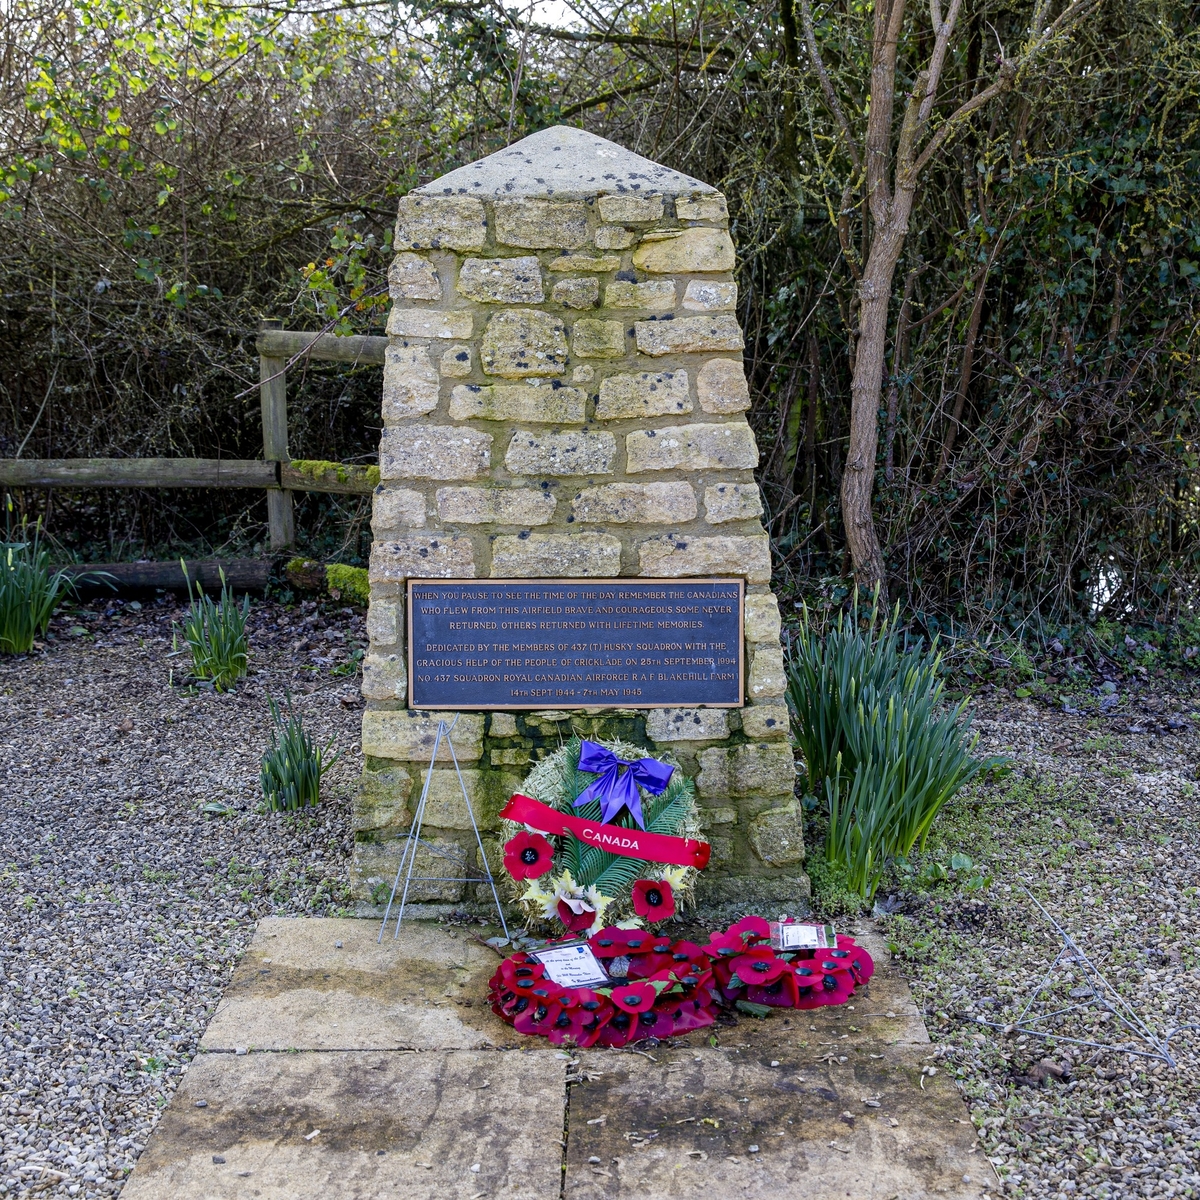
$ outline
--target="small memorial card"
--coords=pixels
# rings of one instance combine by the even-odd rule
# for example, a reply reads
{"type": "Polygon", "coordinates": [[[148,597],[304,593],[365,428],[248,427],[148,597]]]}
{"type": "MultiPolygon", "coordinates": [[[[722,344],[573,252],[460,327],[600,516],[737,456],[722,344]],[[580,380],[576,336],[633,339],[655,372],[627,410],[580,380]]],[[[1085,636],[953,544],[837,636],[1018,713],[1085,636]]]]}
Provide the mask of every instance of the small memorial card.
{"type": "Polygon", "coordinates": [[[553,982],[564,987],[580,987],[589,988],[609,986],[610,979],[589,946],[583,942],[554,945],[534,952],[530,956],[545,967],[546,973],[553,982]]]}
{"type": "Polygon", "coordinates": [[[834,926],[825,924],[786,923],[770,922],[770,943],[773,949],[786,951],[790,950],[823,949],[836,948],[836,936],[834,926]]]}

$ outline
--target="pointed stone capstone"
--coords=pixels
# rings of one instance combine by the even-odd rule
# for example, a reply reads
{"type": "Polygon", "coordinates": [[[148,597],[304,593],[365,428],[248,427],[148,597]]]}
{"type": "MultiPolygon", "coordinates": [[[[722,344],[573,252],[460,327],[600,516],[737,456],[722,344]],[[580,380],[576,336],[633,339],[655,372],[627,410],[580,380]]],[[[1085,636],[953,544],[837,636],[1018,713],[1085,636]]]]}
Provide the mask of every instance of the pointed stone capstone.
{"type": "Polygon", "coordinates": [[[684,195],[712,195],[716,190],[708,184],[654,162],[608,140],[581,129],[557,125],[535,134],[414,190],[414,194],[431,196],[468,195],[483,197],[550,197],[574,199],[613,193],[684,195]]]}

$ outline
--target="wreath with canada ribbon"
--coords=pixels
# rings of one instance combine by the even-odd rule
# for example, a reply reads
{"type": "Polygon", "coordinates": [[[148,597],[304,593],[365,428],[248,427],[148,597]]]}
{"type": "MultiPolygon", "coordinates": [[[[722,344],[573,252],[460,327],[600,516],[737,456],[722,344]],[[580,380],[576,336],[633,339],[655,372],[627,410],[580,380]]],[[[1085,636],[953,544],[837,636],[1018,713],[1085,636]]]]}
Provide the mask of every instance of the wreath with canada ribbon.
{"type": "Polygon", "coordinates": [[[510,892],[531,925],[544,927],[559,920],[571,934],[593,935],[609,924],[636,928],[668,919],[690,895],[697,872],[708,860],[708,846],[697,838],[699,823],[694,784],[666,754],[663,760],[647,758],[639,747],[618,741],[593,742],[575,737],[535,766],[501,814],[505,865],[510,892]]]}

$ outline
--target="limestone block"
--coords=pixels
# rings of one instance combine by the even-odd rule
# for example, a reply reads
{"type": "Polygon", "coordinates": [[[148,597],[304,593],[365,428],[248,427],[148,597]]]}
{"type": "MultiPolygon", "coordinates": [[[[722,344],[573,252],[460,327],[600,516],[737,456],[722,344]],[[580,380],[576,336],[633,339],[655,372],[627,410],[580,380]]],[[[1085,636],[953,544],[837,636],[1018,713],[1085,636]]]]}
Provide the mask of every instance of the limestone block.
{"type": "Polygon", "coordinates": [[[683,307],[688,310],[705,312],[731,309],[735,306],[737,298],[737,286],[735,282],[713,281],[693,279],[689,283],[684,294],[683,307]]]}
{"type": "Polygon", "coordinates": [[[514,432],[505,457],[506,468],[514,475],[541,475],[564,476],[606,474],[612,473],[616,450],[616,439],[611,433],[594,433],[581,430],[558,434],[519,430],[514,432]]]}
{"type": "Polygon", "coordinates": [[[353,808],[353,830],[358,831],[374,830],[396,827],[406,828],[411,821],[412,814],[408,802],[411,795],[413,781],[409,772],[399,765],[390,765],[380,770],[364,769],[360,779],[358,793],[353,808]]]}
{"type": "Polygon", "coordinates": [[[790,744],[766,743],[749,743],[736,747],[731,753],[731,775],[733,790],[741,796],[791,794],[795,782],[795,762],[790,744]]]}
{"type": "Polygon", "coordinates": [[[726,424],[692,424],[653,430],[638,430],[626,436],[627,468],[629,473],[677,469],[695,471],[718,469],[743,469],[756,467],[758,460],[758,451],[751,428],[744,421],[726,424]]]}
{"type": "Polygon", "coordinates": [[[567,343],[564,325],[558,317],[533,309],[515,309],[493,315],[489,321],[481,343],[480,354],[483,369],[488,374],[513,377],[558,376],[564,373],[567,356],[567,343]]]}
{"type": "Polygon", "coordinates": [[[465,377],[471,373],[471,348],[466,345],[454,345],[445,350],[440,359],[440,375],[447,377],[465,377]]]}
{"type": "Polygon", "coordinates": [[[649,711],[646,716],[646,726],[648,738],[657,743],[684,741],[723,740],[730,734],[727,709],[661,709],[649,711]]]}
{"type": "Polygon", "coordinates": [[[401,606],[394,601],[379,599],[372,599],[369,605],[366,621],[366,628],[369,641],[373,647],[386,647],[395,645],[401,640],[402,626],[401,606]]]}
{"type": "Polygon", "coordinates": [[[405,701],[407,697],[407,666],[405,656],[398,652],[372,653],[367,654],[363,662],[362,694],[367,700],[388,701],[405,701]]]}
{"type": "Polygon", "coordinates": [[[576,495],[572,505],[572,512],[577,522],[589,522],[680,524],[693,520],[698,513],[695,494],[690,484],[681,481],[648,484],[614,483],[584,489],[576,495]]]}
{"type": "Polygon", "coordinates": [[[740,328],[735,317],[727,313],[712,316],[679,318],[674,320],[642,321],[635,323],[635,337],[638,350],[652,357],[658,357],[668,354],[742,349],[744,344],[740,328]]]}
{"type": "Polygon", "coordinates": [[[547,524],[553,517],[557,501],[549,492],[534,488],[500,488],[453,487],[437,489],[436,498],[438,516],[448,523],[517,525],[528,526],[547,524]]]}
{"type": "Polygon", "coordinates": [[[608,284],[605,290],[605,306],[612,308],[629,308],[650,311],[667,311],[674,307],[676,298],[676,289],[674,281],[664,280],[655,280],[639,283],[618,280],[608,284]]]}
{"type": "Polygon", "coordinates": [[[621,541],[615,537],[602,533],[579,532],[550,534],[500,535],[494,539],[492,553],[492,577],[500,578],[541,577],[611,577],[620,573],[621,541]]]}
{"type": "Polygon", "coordinates": [[[802,818],[797,802],[793,796],[779,806],[760,813],[750,822],[749,839],[751,847],[759,858],[768,866],[782,866],[802,861],[805,855],[802,818]]]}
{"type": "Polygon", "coordinates": [[[523,747],[509,747],[511,748],[493,749],[489,751],[489,757],[493,766],[509,766],[528,767],[532,760],[531,750],[523,747]]]}
{"type": "Polygon", "coordinates": [[[637,234],[618,225],[606,225],[596,229],[595,242],[597,248],[604,250],[621,250],[629,248],[637,241],[637,234]]]}
{"type": "Polygon", "coordinates": [[[586,393],[578,388],[543,385],[467,385],[453,387],[449,408],[450,418],[457,420],[480,419],[486,420],[558,423],[583,423],[585,415],[586,393]]]}
{"type": "Polygon", "coordinates": [[[574,354],[580,357],[603,358],[612,358],[623,357],[625,353],[625,328],[621,322],[582,318],[575,321],[572,330],[572,347],[574,354]]]}
{"type": "Polygon", "coordinates": [[[708,828],[716,825],[735,824],[739,816],[736,808],[730,806],[700,809],[700,823],[702,828],[708,828]]]}
{"type": "Polygon", "coordinates": [[[695,220],[728,221],[728,210],[725,197],[718,193],[676,199],[676,215],[681,220],[695,220]]]}
{"type": "MultiPolygon", "coordinates": [[[[444,719],[448,724],[459,716],[453,732],[454,750],[460,763],[478,761],[482,756],[484,714],[466,713],[461,714],[412,710],[382,711],[369,710],[363,713],[362,738],[362,752],[364,756],[402,761],[430,762],[439,720],[444,719]]],[[[438,751],[438,762],[450,763],[452,758],[444,740],[438,751]]]]}
{"type": "Polygon", "coordinates": [[[411,338],[460,339],[471,338],[473,330],[473,314],[467,310],[441,310],[392,307],[385,330],[390,337],[411,338]]]}
{"type": "Polygon", "coordinates": [[[395,258],[388,270],[389,293],[393,302],[404,299],[432,301],[440,299],[442,295],[441,284],[436,270],[428,260],[411,252],[401,252],[395,258]]]}
{"type": "Polygon", "coordinates": [[[599,296],[599,282],[593,277],[563,279],[555,283],[552,292],[552,298],[554,302],[573,309],[583,310],[596,307],[599,296]]]}
{"type": "Polygon", "coordinates": [[[489,471],[492,435],[464,427],[421,425],[404,426],[384,430],[380,446],[380,473],[383,480],[418,478],[442,480],[472,479],[487,475],[489,471]]]}
{"type": "Polygon", "coordinates": [[[443,534],[410,537],[393,541],[375,541],[371,548],[369,564],[369,579],[371,583],[400,583],[410,578],[470,578],[475,576],[473,545],[469,538],[443,534]]]}
{"type": "Polygon", "coordinates": [[[761,496],[757,484],[723,483],[706,487],[704,497],[706,520],[711,524],[754,518],[762,515],[763,511],[761,496]]]}
{"type": "Polygon", "coordinates": [[[755,741],[781,740],[788,736],[790,729],[790,721],[788,707],[782,704],[751,705],[742,710],[742,729],[748,737],[755,741]]]}
{"type": "Polygon", "coordinates": [[[775,594],[747,595],[744,600],[744,628],[746,641],[750,643],[778,643],[781,632],[781,619],[775,594]]]}
{"type": "Polygon", "coordinates": [[[657,221],[664,215],[664,205],[662,196],[639,196],[623,194],[603,196],[598,199],[598,206],[601,218],[606,222],[618,224],[657,221]]]}
{"type": "Polygon", "coordinates": [[[515,737],[518,733],[515,716],[510,713],[493,713],[490,719],[489,731],[491,736],[499,738],[510,737],[515,737]]]}
{"type": "Polygon", "coordinates": [[[596,411],[596,419],[610,419],[639,418],[689,412],[693,410],[687,373],[681,370],[661,372],[643,372],[611,375],[601,381],[596,411]]]}
{"type": "Polygon", "coordinates": [[[572,377],[572,383],[578,384],[591,382],[595,376],[595,368],[589,364],[582,364],[573,368],[572,377]]]}
{"type": "Polygon", "coordinates": [[[520,257],[496,259],[468,258],[463,261],[457,283],[457,291],[466,298],[482,303],[530,303],[539,304],[545,299],[539,259],[533,255],[520,257]]]}
{"type": "Polygon", "coordinates": [[[784,696],[786,689],[786,676],[781,649],[770,647],[756,649],[752,654],[748,682],[748,693],[754,701],[784,696]]]}
{"type": "Polygon", "coordinates": [[[727,749],[720,747],[712,747],[700,752],[696,757],[701,770],[696,778],[696,788],[698,796],[703,799],[720,801],[728,799],[732,795],[729,756],[727,749]]]}
{"type": "Polygon", "coordinates": [[[422,249],[450,249],[462,251],[483,249],[486,238],[486,219],[482,203],[474,197],[424,197],[410,194],[399,200],[395,244],[397,248],[422,249]]]}
{"type": "Polygon", "coordinates": [[[717,868],[727,866],[733,862],[735,851],[735,844],[733,838],[725,836],[710,836],[705,839],[710,847],[709,867],[717,868]]]}
{"type": "MultiPolygon", "coordinates": [[[[378,914],[384,911],[405,843],[397,838],[381,842],[355,842],[349,873],[350,896],[353,900],[378,906],[378,914]]],[[[422,844],[416,853],[414,875],[408,894],[409,903],[456,903],[462,900],[466,885],[458,881],[467,869],[456,860],[444,858],[422,844]],[[452,882],[419,880],[420,876],[429,876],[439,880],[452,879],[452,882]]],[[[445,853],[461,854],[461,847],[452,841],[437,840],[427,843],[445,853]]]]}
{"type": "Polygon", "coordinates": [[[711,359],[703,364],[697,374],[697,395],[702,409],[709,413],[733,413],[748,409],[750,405],[749,390],[741,361],[729,359],[711,359]]]}
{"type": "Polygon", "coordinates": [[[438,375],[424,346],[407,346],[391,342],[386,349],[383,382],[382,412],[385,425],[426,414],[436,408],[438,400],[438,375]]]}
{"type": "Polygon", "coordinates": [[[589,239],[587,206],[581,202],[525,198],[518,200],[497,200],[495,205],[496,236],[498,241],[507,245],[535,249],[555,248],[578,249],[586,245],[589,239]]]}
{"type": "Polygon", "coordinates": [[[744,576],[750,582],[768,582],[772,573],[768,537],[699,537],[668,534],[645,541],[639,548],[639,569],[642,576],[667,578],[718,575],[744,576]]]}
{"type": "Polygon", "coordinates": [[[604,255],[571,254],[558,256],[549,265],[548,270],[555,273],[576,272],[585,272],[608,273],[618,269],[620,265],[620,257],[615,255],[604,255]]]}
{"type": "Polygon", "coordinates": [[[679,236],[665,240],[644,240],[633,253],[633,262],[636,267],[652,273],[676,274],[732,271],[735,264],[735,250],[731,239],[727,231],[711,228],[693,227],[684,230],[679,236]]]}
{"type": "MultiPolygon", "coordinates": [[[[428,768],[421,771],[414,787],[413,804],[414,809],[425,784],[426,778],[430,776],[423,825],[439,829],[472,830],[472,822],[457,774],[452,768],[439,768],[430,773],[428,768]]],[[[482,830],[494,826],[494,813],[484,814],[481,787],[483,772],[477,768],[463,768],[461,774],[476,820],[482,830]]],[[[455,748],[457,752],[457,727],[454,732],[455,748]]]]}
{"type": "Polygon", "coordinates": [[[426,522],[426,503],[423,494],[414,490],[380,484],[375,490],[373,498],[371,525],[376,536],[380,536],[391,530],[404,527],[411,528],[422,528],[426,522]]]}

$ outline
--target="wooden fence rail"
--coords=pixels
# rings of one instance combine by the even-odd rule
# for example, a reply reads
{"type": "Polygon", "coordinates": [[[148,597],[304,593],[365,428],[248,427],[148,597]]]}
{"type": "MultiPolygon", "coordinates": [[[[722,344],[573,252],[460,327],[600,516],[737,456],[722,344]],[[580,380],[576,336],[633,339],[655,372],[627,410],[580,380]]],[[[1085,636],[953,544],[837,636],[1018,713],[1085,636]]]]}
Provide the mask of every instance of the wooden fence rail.
{"type": "Polygon", "coordinates": [[[290,459],[288,448],[286,377],[288,366],[300,359],[382,365],[388,341],[387,337],[359,336],[344,337],[283,330],[279,321],[263,321],[256,346],[260,356],[260,387],[264,456],[262,460],[171,458],[25,460],[0,458],[0,487],[257,488],[266,489],[271,550],[281,551],[294,543],[293,491],[368,495],[379,481],[376,467],[290,459]]]}

